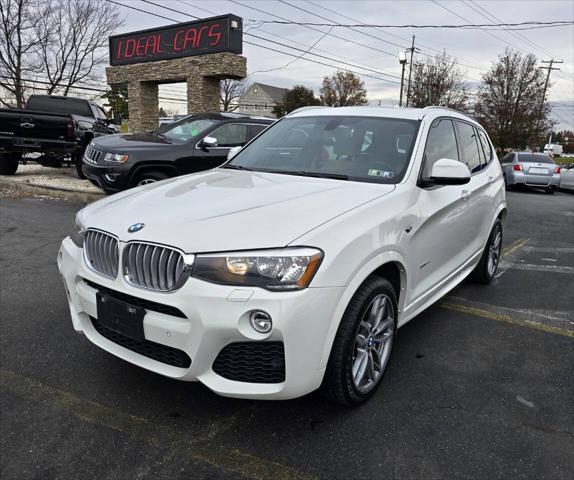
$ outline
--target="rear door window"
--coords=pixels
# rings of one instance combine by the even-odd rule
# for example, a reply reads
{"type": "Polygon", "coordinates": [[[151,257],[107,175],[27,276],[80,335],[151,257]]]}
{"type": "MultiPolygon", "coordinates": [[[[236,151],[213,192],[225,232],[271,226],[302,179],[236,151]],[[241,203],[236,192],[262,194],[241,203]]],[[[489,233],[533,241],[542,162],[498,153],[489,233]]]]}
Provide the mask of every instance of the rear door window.
{"type": "Polygon", "coordinates": [[[480,171],[482,167],[481,159],[481,155],[479,151],[479,146],[476,132],[473,126],[465,122],[457,121],[458,139],[459,139],[462,157],[462,161],[469,169],[473,173],[480,171]]]}
{"type": "Polygon", "coordinates": [[[424,163],[423,178],[430,178],[432,167],[437,160],[444,158],[455,160],[459,160],[456,137],[452,121],[448,119],[437,119],[432,124],[429,132],[424,154],[424,163]]]}
{"type": "Polygon", "coordinates": [[[230,148],[237,146],[243,146],[248,140],[248,124],[228,124],[223,126],[222,126],[209,134],[210,137],[216,138],[218,147],[230,148]]]}

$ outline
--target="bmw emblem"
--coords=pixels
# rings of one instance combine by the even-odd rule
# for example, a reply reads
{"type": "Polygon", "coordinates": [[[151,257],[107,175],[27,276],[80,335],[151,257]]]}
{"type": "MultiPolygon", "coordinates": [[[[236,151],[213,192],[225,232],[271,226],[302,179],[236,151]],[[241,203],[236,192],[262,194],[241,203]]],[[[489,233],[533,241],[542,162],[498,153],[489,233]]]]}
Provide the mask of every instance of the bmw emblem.
{"type": "Polygon", "coordinates": [[[139,231],[144,228],[145,224],[143,223],[135,223],[128,228],[128,232],[130,233],[134,233],[139,231]]]}

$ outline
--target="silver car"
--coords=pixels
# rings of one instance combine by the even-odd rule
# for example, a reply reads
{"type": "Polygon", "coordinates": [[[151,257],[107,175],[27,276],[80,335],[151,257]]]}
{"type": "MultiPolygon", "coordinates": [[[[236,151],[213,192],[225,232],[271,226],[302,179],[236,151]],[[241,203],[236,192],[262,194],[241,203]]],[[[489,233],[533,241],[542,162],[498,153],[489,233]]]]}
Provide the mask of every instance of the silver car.
{"type": "Polygon", "coordinates": [[[542,153],[518,152],[511,152],[504,156],[501,161],[506,188],[509,190],[518,185],[531,187],[544,188],[547,193],[552,194],[558,188],[560,180],[560,167],[556,165],[550,156],[542,153]]]}
{"type": "Polygon", "coordinates": [[[561,167],[560,180],[560,189],[574,191],[574,163],[569,164],[569,165],[561,167]]]}

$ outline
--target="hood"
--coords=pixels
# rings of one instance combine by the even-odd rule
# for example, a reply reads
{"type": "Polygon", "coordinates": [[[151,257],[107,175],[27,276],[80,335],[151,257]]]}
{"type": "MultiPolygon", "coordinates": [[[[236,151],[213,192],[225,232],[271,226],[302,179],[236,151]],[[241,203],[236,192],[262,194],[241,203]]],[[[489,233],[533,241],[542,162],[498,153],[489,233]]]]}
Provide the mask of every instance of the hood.
{"type": "Polygon", "coordinates": [[[85,227],[97,228],[117,235],[121,241],[142,240],[170,245],[189,253],[269,248],[286,246],[310,230],[348,211],[394,190],[394,185],[375,184],[235,170],[217,169],[144,186],[105,198],[90,205],[80,212],[79,219],[85,227]],[[139,222],[146,224],[143,229],[135,233],[128,233],[129,226],[139,222]]]}
{"type": "Polygon", "coordinates": [[[151,133],[135,134],[115,134],[98,137],[92,141],[94,147],[105,151],[122,152],[159,147],[170,146],[174,144],[163,138],[150,132],[151,133]]]}

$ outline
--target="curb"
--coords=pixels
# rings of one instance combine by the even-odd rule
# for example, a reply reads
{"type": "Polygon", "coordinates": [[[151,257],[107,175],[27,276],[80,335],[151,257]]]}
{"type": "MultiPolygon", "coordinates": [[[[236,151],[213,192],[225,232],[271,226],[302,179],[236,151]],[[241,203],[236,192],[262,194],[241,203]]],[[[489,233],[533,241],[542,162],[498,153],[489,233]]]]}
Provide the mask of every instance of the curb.
{"type": "Polygon", "coordinates": [[[43,195],[68,200],[73,200],[85,202],[92,202],[105,197],[104,193],[89,192],[77,189],[62,187],[57,187],[46,185],[42,185],[33,183],[17,182],[10,180],[5,177],[0,176],[0,186],[8,187],[20,192],[39,195],[43,195]]]}

